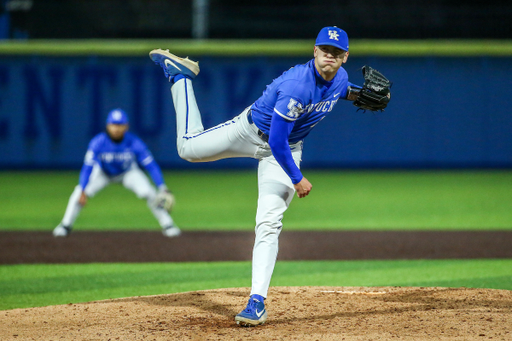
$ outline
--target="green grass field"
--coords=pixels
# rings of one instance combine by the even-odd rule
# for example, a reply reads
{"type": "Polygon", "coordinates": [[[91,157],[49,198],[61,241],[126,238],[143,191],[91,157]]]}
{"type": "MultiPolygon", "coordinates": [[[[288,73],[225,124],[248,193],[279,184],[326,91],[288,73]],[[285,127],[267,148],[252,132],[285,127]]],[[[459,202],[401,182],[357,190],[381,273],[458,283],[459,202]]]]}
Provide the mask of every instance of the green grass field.
{"type": "MultiPolygon", "coordinates": [[[[17,265],[0,267],[0,310],[61,304],[75,303],[114,298],[165,294],[190,291],[237,287],[250,287],[251,266],[250,262],[214,262],[210,263],[158,263],[114,264],[40,265],[17,265]]],[[[512,290],[512,260],[404,260],[400,261],[310,261],[293,262],[289,261],[277,262],[271,286],[426,286],[488,288],[512,290]]]]}
{"type": "MultiPolygon", "coordinates": [[[[310,196],[304,199],[295,198],[284,220],[284,230],[431,230],[512,230],[512,171],[458,171],[428,172],[382,171],[304,171],[315,188],[310,196]]],[[[82,302],[103,299],[233,287],[250,287],[250,262],[206,263],[96,264],[56,265],[0,265],[0,310],[82,302]]],[[[271,286],[431,286],[489,288],[512,290],[512,260],[490,260],[477,260],[278,262],[271,286]]],[[[173,216],[183,230],[253,230],[257,192],[255,171],[231,172],[196,172],[164,172],[165,179],[175,193],[178,201],[173,216]]],[[[0,230],[52,230],[61,219],[70,194],[78,179],[78,171],[68,172],[0,172],[0,230]]],[[[145,204],[124,188],[113,185],[91,199],[74,227],[83,230],[150,230],[159,228],[145,204]]]]}
{"type": "MultiPolygon", "coordinates": [[[[394,172],[304,171],[314,186],[313,192],[305,199],[295,198],[283,221],[285,230],[512,230],[512,171],[394,172]]],[[[232,287],[250,287],[250,262],[213,263],[94,264],[52,265],[0,265],[0,310],[92,301],[103,299],[232,287]]],[[[403,261],[277,262],[271,286],[430,286],[491,288],[512,290],[512,260],[419,260],[403,261]]],[[[165,177],[178,199],[173,217],[183,230],[253,230],[256,205],[256,172],[166,172],[165,177]]],[[[111,40],[47,41],[29,40],[25,41],[5,41],[0,44],[0,56],[34,55],[59,56],[144,56],[155,47],[173,47],[173,52],[179,55],[250,56],[311,56],[313,41],[269,41],[111,40]]],[[[61,219],[70,194],[78,179],[78,170],[71,172],[0,172],[0,230],[29,231],[35,230],[51,232],[61,219]]],[[[350,42],[353,56],[444,57],[481,56],[512,57],[512,40],[436,40],[408,41],[355,39],[350,42]]],[[[151,230],[159,228],[145,204],[120,186],[111,186],[89,201],[75,225],[79,230],[151,230]]]]}
{"type": "MultiPolygon", "coordinates": [[[[322,229],[327,230],[371,230],[410,229],[465,230],[512,229],[512,171],[448,171],[424,172],[388,171],[304,171],[314,188],[310,195],[302,199],[295,197],[283,221],[286,230],[322,229]]],[[[177,201],[173,216],[178,225],[185,230],[253,230],[257,196],[257,182],[256,171],[225,172],[181,171],[164,173],[166,181],[175,193],[177,201]]],[[[0,172],[0,206],[2,210],[0,221],[0,230],[52,230],[61,220],[69,197],[78,180],[78,171],[68,172],[0,172]]],[[[75,228],[83,230],[146,230],[157,229],[158,225],[144,203],[123,187],[116,184],[107,188],[89,201],[76,222],[75,228]]]]}

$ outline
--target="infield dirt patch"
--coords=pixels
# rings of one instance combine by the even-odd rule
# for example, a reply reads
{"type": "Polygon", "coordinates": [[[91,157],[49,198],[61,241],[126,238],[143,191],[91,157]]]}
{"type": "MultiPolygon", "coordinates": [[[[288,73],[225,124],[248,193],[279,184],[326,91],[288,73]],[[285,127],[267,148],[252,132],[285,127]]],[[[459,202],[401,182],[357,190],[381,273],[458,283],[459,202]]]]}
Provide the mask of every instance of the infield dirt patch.
{"type": "MultiPolygon", "coordinates": [[[[107,231],[97,232],[75,231],[67,238],[54,238],[50,232],[0,232],[0,264],[121,262],[185,262],[208,261],[251,261],[254,241],[254,231],[196,231],[185,231],[179,238],[166,238],[158,231],[107,231]]],[[[283,231],[280,236],[278,260],[344,260],[383,259],[453,259],[512,258],[512,231],[283,231]]]]}
{"type": "Polygon", "coordinates": [[[493,290],[460,288],[350,287],[271,287],[266,303],[269,317],[264,325],[251,328],[237,326],[233,317],[244,308],[249,294],[249,288],[223,289],[154,296],[138,297],[27,309],[18,309],[0,312],[0,340],[348,340],[512,340],[512,292],[505,290],[493,290]]]}
{"type": "MultiPolygon", "coordinates": [[[[266,324],[253,328],[245,328],[235,325],[234,316],[246,306],[250,288],[224,289],[121,299],[35,308],[0,311],[0,340],[258,340],[512,340],[512,291],[500,290],[457,288],[343,287],[271,287],[266,302],[269,317],[266,324]]],[[[75,232],[68,238],[54,238],[49,232],[0,232],[0,264],[55,263],[189,261],[250,260],[255,235],[251,232],[186,232],[179,238],[166,239],[158,232],[75,232]]],[[[359,259],[438,259],[471,258],[512,258],[512,231],[471,232],[288,232],[280,237],[280,260],[359,259]]]]}

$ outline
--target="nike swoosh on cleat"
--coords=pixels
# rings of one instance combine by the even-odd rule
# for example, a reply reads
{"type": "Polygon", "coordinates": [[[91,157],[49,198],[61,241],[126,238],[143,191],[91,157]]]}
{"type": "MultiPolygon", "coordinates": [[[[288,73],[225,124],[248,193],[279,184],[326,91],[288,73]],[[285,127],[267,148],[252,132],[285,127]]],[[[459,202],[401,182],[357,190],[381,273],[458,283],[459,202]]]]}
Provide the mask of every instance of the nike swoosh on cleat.
{"type": "Polygon", "coordinates": [[[169,65],[169,64],[176,68],[180,71],[182,71],[177,65],[170,60],[169,59],[165,59],[165,63],[164,61],[166,67],[170,66],[169,65]]]}
{"type": "Polygon", "coordinates": [[[259,319],[260,316],[261,318],[261,316],[264,312],[264,310],[263,310],[259,312],[257,310],[257,308],[255,312],[259,319]]]}

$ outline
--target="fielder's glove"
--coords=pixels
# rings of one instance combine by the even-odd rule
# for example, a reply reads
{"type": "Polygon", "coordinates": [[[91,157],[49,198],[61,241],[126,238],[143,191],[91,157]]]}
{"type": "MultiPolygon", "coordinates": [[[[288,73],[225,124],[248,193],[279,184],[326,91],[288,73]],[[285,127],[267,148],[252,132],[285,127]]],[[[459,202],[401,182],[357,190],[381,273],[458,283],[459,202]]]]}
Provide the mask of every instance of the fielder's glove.
{"type": "Polygon", "coordinates": [[[169,190],[165,189],[163,190],[159,190],[154,200],[154,205],[159,208],[164,209],[170,213],[171,212],[173,207],[174,207],[175,201],[174,195],[173,195],[169,190]]]}
{"type": "Polygon", "coordinates": [[[379,111],[383,111],[387,106],[390,100],[390,88],[392,84],[382,73],[366,65],[362,67],[363,76],[365,81],[356,98],[352,104],[362,110],[379,111]]]}

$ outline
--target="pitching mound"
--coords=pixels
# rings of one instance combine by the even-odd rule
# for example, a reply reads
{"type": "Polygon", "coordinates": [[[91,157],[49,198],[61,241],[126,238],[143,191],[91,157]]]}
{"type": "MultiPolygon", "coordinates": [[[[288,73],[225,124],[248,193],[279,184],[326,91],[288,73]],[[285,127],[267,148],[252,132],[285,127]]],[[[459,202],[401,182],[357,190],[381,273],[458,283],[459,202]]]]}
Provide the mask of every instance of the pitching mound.
{"type": "Polygon", "coordinates": [[[500,290],[456,288],[350,287],[271,287],[266,303],[269,316],[266,324],[253,328],[237,327],[233,317],[244,308],[249,294],[249,288],[222,289],[155,296],[138,297],[26,309],[19,309],[0,312],[0,340],[233,340],[388,340],[392,339],[411,340],[512,340],[512,291],[500,290]]]}

